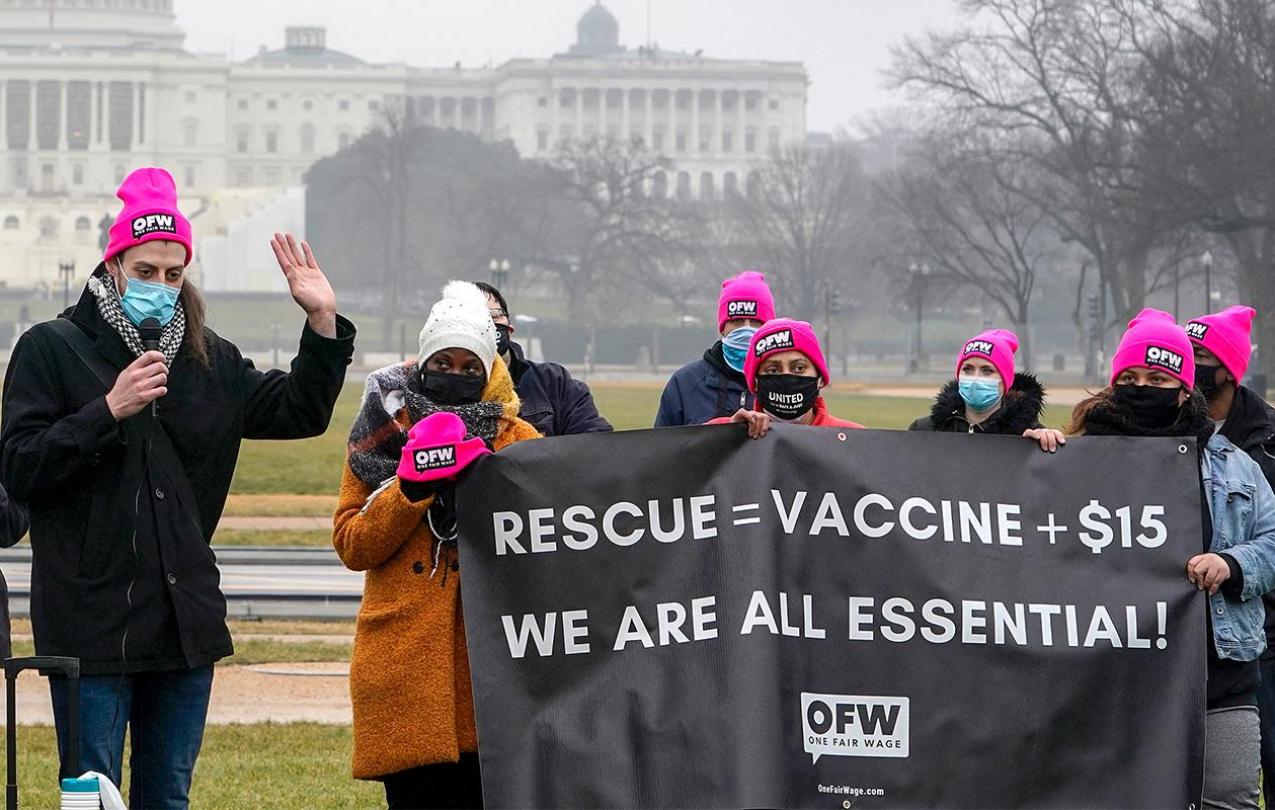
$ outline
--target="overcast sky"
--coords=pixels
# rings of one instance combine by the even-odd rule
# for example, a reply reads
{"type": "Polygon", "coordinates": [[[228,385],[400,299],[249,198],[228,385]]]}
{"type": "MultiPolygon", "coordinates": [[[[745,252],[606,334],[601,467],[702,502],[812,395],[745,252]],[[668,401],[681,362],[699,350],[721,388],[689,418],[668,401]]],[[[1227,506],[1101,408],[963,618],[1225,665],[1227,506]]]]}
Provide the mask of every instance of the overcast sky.
{"type": "MultiPolygon", "coordinates": [[[[889,63],[889,46],[905,35],[950,26],[959,19],[954,0],[648,0],[606,0],[605,4],[619,19],[621,43],[632,47],[645,43],[649,4],[652,40],[667,50],[704,51],[706,56],[804,61],[811,78],[808,124],[812,130],[829,130],[864,113],[892,104],[879,71],[889,63]]],[[[545,57],[565,50],[575,39],[575,23],[593,0],[260,0],[176,0],[177,19],[187,34],[187,49],[245,58],[257,52],[259,46],[282,47],[285,25],[326,25],[329,46],[371,61],[404,61],[416,66],[483,65],[517,57],[545,57]]]]}

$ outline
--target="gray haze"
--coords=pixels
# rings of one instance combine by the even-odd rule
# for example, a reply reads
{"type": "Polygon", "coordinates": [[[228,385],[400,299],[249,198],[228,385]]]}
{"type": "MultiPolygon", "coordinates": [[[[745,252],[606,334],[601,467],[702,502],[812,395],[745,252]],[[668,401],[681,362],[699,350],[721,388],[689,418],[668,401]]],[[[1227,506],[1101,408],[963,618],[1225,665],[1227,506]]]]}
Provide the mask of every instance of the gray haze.
{"type": "MultiPolygon", "coordinates": [[[[565,50],[575,36],[575,23],[593,0],[269,0],[176,0],[177,19],[187,33],[187,48],[201,52],[229,53],[239,59],[253,55],[260,46],[281,47],[285,25],[319,24],[328,27],[328,46],[371,61],[405,61],[416,66],[447,66],[459,61],[471,67],[518,57],[543,57],[565,50]]],[[[812,79],[807,123],[811,130],[830,130],[868,111],[892,104],[878,72],[889,63],[889,46],[906,34],[922,33],[927,27],[945,27],[960,18],[951,0],[650,0],[652,40],[667,50],[702,51],[709,57],[803,61],[812,79]]],[[[646,39],[647,0],[609,0],[604,4],[618,17],[622,43],[634,47],[646,39]]]]}

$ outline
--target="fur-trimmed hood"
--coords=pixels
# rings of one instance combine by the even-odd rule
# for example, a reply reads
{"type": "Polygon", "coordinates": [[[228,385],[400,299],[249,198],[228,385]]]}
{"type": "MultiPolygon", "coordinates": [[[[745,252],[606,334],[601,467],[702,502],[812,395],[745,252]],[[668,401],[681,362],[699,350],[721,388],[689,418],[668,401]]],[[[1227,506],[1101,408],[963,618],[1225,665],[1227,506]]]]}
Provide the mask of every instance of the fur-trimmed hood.
{"type": "Polygon", "coordinates": [[[929,416],[918,420],[913,424],[912,429],[945,432],[975,432],[1002,435],[1020,435],[1026,430],[1039,427],[1045,401],[1045,388],[1032,374],[1019,372],[1015,375],[1013,384],[1007,391],[998,409],[984,421],[972,427],[965,417],[965,403],[959,392],[958,380],[954,379],[945,384],[937,396],[929,416]]]}

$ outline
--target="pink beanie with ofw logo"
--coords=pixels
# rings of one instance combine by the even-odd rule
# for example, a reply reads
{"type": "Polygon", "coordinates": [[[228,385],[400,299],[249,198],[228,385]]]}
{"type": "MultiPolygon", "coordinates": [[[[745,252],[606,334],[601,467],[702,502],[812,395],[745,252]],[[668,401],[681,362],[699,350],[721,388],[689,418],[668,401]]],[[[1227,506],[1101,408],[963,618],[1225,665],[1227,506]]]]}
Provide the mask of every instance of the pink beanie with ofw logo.
{"type": "Polygon", "coordinates": [[[772,294],[762,273],[749,270],[722,282],[722,289],[719,297],[718,316],[718,331],[720,332],[728,321],[736,319],[754,319],[765,322],[775,318],[775,308],[772,294]]]}
{"type": "Polygon", "coordinates": [[[1234,377],[1238,384],[1247,372],[1252,353],[1251,334],[1252,323],[1257,313],[1253,308],[1246,306],[1231,306],[1219,313],[1204,316],[1191,320],[1186,326],[1186,332],[1192,343],[1202,347],[1216,356],[1221,363],[1234,377]]]}
{"type": "Polygon", "coordinates": [[[758,371],[764,360],[770,355],[788,351],[798,351],[805,355],[815,366],[825,385],[831,382],[823,352],[813,328],[809,323],[792,319],[782,318],[769,321],[754,334],[744,363],[744,375],[751,392],[756,393],[756,382],[758,371]]]}
{"type": "Polygon", "coordinates": [[[1019,345],[1018,337],[1013,331],[1001,329],[994,329],[985,331],[966,342],[958,356],[956,368],[958,377],[963,364],[970,358],[980,358],[988,361],[996,368],[1007,390],[1013,386],[1016,372],[1014,355],[1019,345]]]}
{"type": "Polygon", "coordinates": [[[1110,384],[1114,385],[1121,373],[1130,368],[1141,367],[1161,371],[1179,380],[1188,390],[1194,387],[1195,366],[1193,348],[1185,330],[1177,324],[1172,315],[1160,310],[1145,308],[1130,323],[1113,357],[1110,384]]]}
{"type": "Polygon", "coordinates": [[[124,206],[109,231],[109,241],[103,260],[108,262],[129,248],[154,240],[172,241],[184,246],[186,253],[185,265],[193,258],[191,225],[178,209],[176,186],[171,174],[163,168],[140,168],[129,174],[116,193],[124,206]]]}
{"type": "Polygon", "coordinates": [[[452,412],[442,411],[431,414],[417,422],[410,430],[397,472],[398,478],[418,482],[433,482],[452,478],[478,458],[491,453],[482,438],[475,437],[466,439],[467,429],[461,418],[452,412]]]}

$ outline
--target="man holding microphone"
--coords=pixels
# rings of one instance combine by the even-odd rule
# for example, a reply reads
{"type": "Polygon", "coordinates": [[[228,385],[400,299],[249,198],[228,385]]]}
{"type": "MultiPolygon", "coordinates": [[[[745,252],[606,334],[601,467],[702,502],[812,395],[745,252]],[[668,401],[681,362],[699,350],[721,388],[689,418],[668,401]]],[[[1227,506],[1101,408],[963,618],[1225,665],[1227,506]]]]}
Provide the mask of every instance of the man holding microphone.
{"type": "MultiPolygon", "coordinates": [[[[215,559],[209,544],[223,510],[242,439],[299,439],[324,433],[353,351],[354,326],[336,314],[335,295],[306,244],[276,233],[272,246],[293,298],[307,318],[290,372],[256,370],[234,345],[206,327],[204,302],[185,274],[192,257],[191,225],[178,209],[175,184],[167,170],[146,167],[130,174],[117,192],[124,205],[110,232],[110,243],[77,304],[56,320],[36,325],[15,346],[4,383],[0,446],[3,486],[30,509],[33,554],[31,612],[37,654],[78,657],[82,664],[80,765],[120,781],[125,729],[131,733],[130,807],[184,808],[202,738],[215,662],[233,653],[215,559]]],[[[66,695],[55,681],[53,699],[60,745],[64,743],[66,695]]]]}

